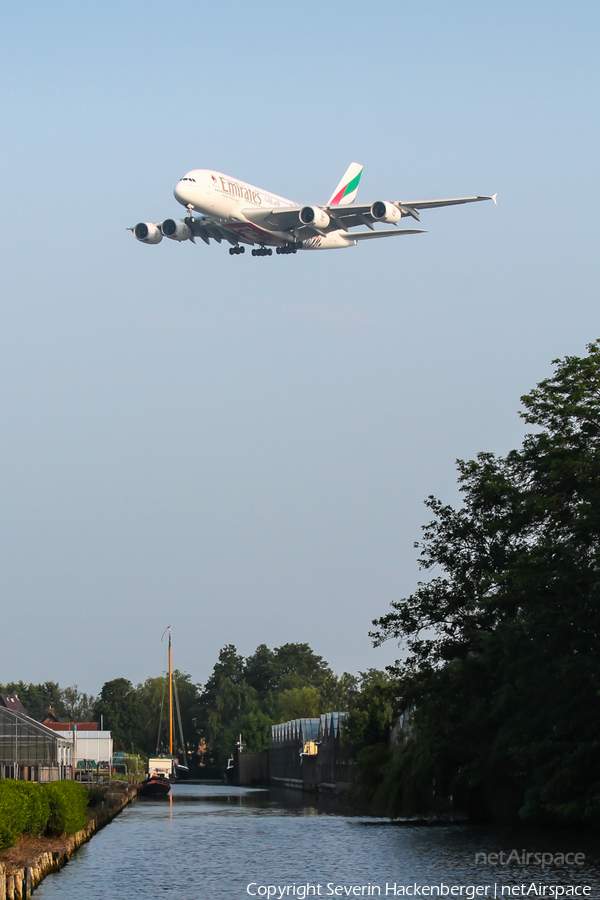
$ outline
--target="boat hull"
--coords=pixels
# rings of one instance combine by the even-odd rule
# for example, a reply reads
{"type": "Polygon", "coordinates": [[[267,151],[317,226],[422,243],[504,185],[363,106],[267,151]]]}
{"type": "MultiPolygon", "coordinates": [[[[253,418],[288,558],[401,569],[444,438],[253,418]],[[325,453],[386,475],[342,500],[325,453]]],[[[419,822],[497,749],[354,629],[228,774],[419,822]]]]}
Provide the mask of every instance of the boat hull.
{"type": "Polygon", "coordinates": [[[171,789],[171,784],[168,779],[152,777],[147,779],[146,779],[141,783],[140,792],[145,796],[151,796],[155,797],[168,795],[171,789]]]}

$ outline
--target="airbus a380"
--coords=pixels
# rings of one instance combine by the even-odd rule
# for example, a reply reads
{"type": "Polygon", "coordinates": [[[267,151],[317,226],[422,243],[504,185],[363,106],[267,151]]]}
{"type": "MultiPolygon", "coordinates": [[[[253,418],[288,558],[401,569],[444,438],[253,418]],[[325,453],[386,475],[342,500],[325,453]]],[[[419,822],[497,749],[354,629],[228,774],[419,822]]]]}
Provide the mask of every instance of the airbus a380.
{"type": "Polygon", "coordinates": [[[220,244],[224,240],[230,244],[229,253],[233,255],[245,253],[245,245],[252,245],[252,256],[272,255],[272,247],[279,254],[296,253],[298,249],[307,250],[348,248],[362,241],[387,237],[423,233],[423,229],[375,229],[376,224],[397,226],[401,218],[410,217],[419,222],[421,210],[488,200],[496,201],[496,196],[478,196],[432,200],[402,201],[378,200],[371,204],[361,205],[355,202],[363,167],[352,162],[325,206],[302,206],[275,194],[212,170],[196,169],[189,172],[176,184],[173,192],[176,199],[187,211],[187,216],[180,220],[170,218],[158,223],[143,222],[130,229],[138,240],[147,244],[159,244],[164,237],[180,242],[200,238],[208,245],[211,238],[220,244]],[[349,231],[362,226],[368,230],[349,231]]]}

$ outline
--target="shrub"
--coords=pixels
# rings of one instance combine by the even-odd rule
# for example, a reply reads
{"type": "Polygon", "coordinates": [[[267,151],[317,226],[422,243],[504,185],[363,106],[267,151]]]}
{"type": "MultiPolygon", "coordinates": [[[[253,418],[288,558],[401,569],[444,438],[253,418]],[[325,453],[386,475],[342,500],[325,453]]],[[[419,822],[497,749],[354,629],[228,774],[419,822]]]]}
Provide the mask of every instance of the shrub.
{"type": "Polygon", "coordinates": [[[43,785],[15,780],[0,780],[0,850],[12,846],[21,834],[41,834],[45,832],[52,834],[70,834],[84,827],[87,818],[86,811],[88,804],[88,791],[78,783],[66,781],[43,785]]]}
{"type": "Polygon", "coordinates": [[[103,802],[106,798],[105,791],[101,788],[98,787],[94,788],[88,789],[88,807],[94,807],[98,805],[103,802]]]}
{"type": "Polygon", "coordinates": [[[37,835],[42,834],[45,830],[50,811],[49,799],[46,793],[39,784],[26,782],[18,783],[27,807],[27,824],[25,830],[27,833],[37,835]]]}
{"type": "Polygon", "coordinates": [[[81,784],[71,781],[63,781],[49,784],[44,786],[49,802],[50,807],[46,830],[50,834],[71,834],[85,826],[87,819],[86,813],[88,802],[88,792],[81,784]]]}
{"type": "Polygon", "coordinates": [[[21,781],[3,780],[0,783],[0,850],[12,846],[21,833],[40,834],[45,830],[50,810],[49,800],[45,791],[40,785],[21,781]]]}
{"type": "Polygon", "coordinates": [[[19,789],[20,785],[16,782],[1,780],[0,785],[0,850],[4,849],[13,845],[18,837],[25,829],[27,821],[26,811],[27,807],[24,796],[19,789]]]}

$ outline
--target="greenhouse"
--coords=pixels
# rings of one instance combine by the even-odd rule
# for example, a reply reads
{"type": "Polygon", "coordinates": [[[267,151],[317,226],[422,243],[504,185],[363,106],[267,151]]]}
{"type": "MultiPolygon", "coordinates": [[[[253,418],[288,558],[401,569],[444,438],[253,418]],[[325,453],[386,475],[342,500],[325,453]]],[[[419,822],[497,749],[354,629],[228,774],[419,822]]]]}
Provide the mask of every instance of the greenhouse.
{"type": "Polygon", "coordinates": [[[57,734],[42,724],[15,710],[0,707],[0,778],[9,778],[43,782],[72,779],[72,740],[57,734]]]}

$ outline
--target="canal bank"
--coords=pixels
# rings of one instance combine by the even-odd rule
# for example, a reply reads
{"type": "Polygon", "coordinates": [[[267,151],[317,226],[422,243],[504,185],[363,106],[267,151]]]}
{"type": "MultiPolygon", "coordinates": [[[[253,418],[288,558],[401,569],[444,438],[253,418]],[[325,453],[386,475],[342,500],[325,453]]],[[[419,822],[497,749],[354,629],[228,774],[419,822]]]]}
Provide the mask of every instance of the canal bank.
{"type": "Polygon", "coordinates": [[[58,871],[71,859],[73,853],[89,840],[96,833],[115,818],[137,795],[137,787],[115,783],[106,792],[106,798],[99,807],[92,810],[87,826],[71,835],[60,838],[33,838],[22,836],[16,846],[0,853],[0,900],[28,900],[35,889],[48,874],[58,871]]]}

